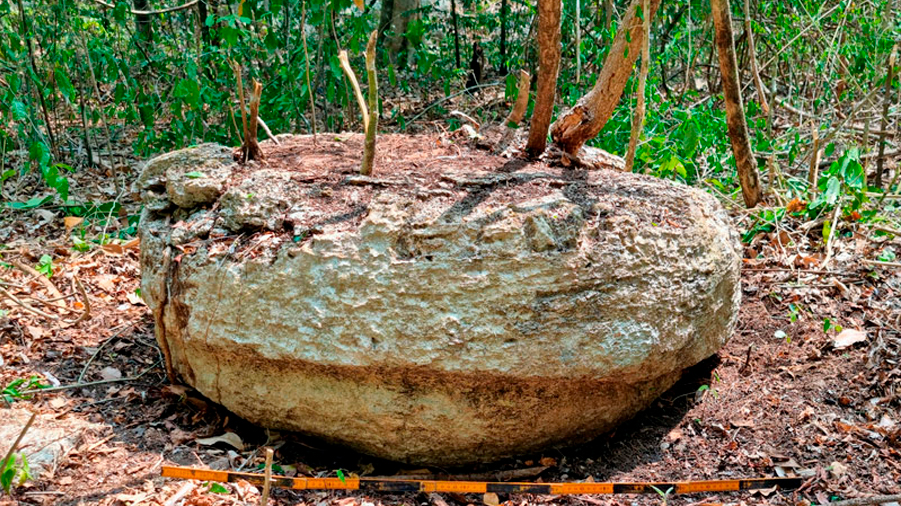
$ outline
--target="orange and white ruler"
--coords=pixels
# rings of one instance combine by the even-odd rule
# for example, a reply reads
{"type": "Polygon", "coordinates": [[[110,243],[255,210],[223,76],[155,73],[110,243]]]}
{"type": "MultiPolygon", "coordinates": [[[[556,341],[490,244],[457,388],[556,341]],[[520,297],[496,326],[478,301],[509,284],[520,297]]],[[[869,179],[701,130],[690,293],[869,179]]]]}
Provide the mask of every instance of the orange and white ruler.
{"type": "MultiPolygon", "coordinates": [[[[272,476],[269,483],[273,486],[297,490],[357,490],[369,492],[400,493],[408,492],[501,493],[521,493],[555,495],[588,494],[629,494],[666,493],[679,494],[725,492],[778,488],[782,490],[798,489],[801,485],[801,477],[784,477],[718,480],[662,482],[560,482],[554,483],[427,480],[397,480],[388,478],[317,478],[272,476]]],[[[167,466],[162,466],[162,477],[219,482],[235,482],[241,479],[256,485],[262,485],[266,479],[263,474],[167,466]]]]}

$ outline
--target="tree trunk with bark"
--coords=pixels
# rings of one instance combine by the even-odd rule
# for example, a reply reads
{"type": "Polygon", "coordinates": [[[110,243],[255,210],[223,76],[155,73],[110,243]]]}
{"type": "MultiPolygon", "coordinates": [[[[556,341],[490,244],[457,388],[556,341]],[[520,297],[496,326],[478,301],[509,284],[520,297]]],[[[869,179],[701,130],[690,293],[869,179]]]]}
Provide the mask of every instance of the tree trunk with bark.
{"type": "Polygon", "coordinates": [[[378,30],[379,28],[379,38],[381,39],[384,32],[390,28],[392,17],[393,19],[394,4],[394,0],[382,0],[378,30]]]}
{"type": "Polygon", "coordinates": [[[501,76],[507,76],[506,53],[506,30],[508,6],[508,0],[502,0],[501,4],[500,31],[500,64],[499,68],[501,76]]]}
{"type": "MultiPolygon", "coordinates": [[[[458,26],[458,21],[456,4],[455,0],[451,0],[451,15],[454,34],[454,46],[455,64],[455,68],[459,69],[461,65],[460,50],[460,40],[458,26]]],[[[503,52],[503,44],[502,46],[502,54],[503,52]]]]}
{"type": "MultiPolygon", "coordinates": [[[[636,15],[636,11],[642,0],[633,0],[625,15],[596,82],[591,91],[580,99],[576,105],[558,118],[551,127],[551,135],[554,142],[567,153],[575,156],[586,141],[596,136],[610,118],[622,95],[635,62],[640,54],[644,36],[641,19],[636,15]]],[[[660,4],[660,0],[648,0],[648,22],[652,20],[660,4]]],[[[542,96],[539,88],[538,96],[542,96]]]]}
{"type": "MultiPolygon", "coordinates": [[[[150,15],[146,14],[135,14],[135,21],[138,35],[137,40],[146,50],[152,43],[152,28],[150,15]]],[[[135,11],[144,11],[149,10],[149,4],[148,0],[134,0],[133,3],[135,11]]]]}
{"type": "Polygon", "coordinates": [[[556,92],[556,86],[561,55],[561,49],[560,45],[561,35],[560,23],[562,8],[562,0],[538,0],[538,30],[537,37],[539,49],[538,59],[539,63],[536,92],[536,101],[531,121],[529,135],[526,149],[530,157],[535,157],[544,152],[547,142],[547,135],[553,112],[556,92]]]}
{"type": "Polygon", "coordinates": [[[711,0],[711,13],[715,28],[715,42],[718,52],[721,72],[728,131],[738,172],[745,204],[749,208],[757,205],[761,199],[758,167],[752,153],[745,116],[739,81],[732,28],[732,19],[728,0],[711,0]]]}
{"type": "MultiPolygon", "coordinates": [[[[407,29],[410,22],[418,17],[417,9],[420,7],[420,0],[393,0],[392,5],[389,22],[389,26],[391,34],[387,41],[386,47],[391,61],[396,63],[398,55],[406,48],[408,42],[406,36],[407,29]]],[[[383,9],[382,17],[383,19],[385,14],[383,9]]]]}

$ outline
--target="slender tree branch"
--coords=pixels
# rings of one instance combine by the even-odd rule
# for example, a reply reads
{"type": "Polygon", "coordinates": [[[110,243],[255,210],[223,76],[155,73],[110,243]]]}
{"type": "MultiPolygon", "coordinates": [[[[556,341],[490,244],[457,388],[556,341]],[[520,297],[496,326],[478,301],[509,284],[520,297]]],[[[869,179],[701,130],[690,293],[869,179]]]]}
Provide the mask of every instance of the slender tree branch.
{"type": "MultiPolygon", "coordinates": [[[[182,5],[156,10],[152,10],[148,11],[144,10],[135,10],[129,9],[129,13],[136,15],[158,15],[187,9],[197,4],[199,0],[191,0],[191,1],[182,5]]],[[[92,0],[96,3],[109,9],[113,9],[117,6],[106,2],[102,0],[92,0]]]]}

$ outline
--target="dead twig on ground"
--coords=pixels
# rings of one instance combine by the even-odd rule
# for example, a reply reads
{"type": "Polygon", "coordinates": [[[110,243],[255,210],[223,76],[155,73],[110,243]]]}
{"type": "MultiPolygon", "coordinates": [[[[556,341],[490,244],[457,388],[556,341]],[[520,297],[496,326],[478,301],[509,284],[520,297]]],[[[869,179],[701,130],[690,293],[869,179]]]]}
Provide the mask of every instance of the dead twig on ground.
{"type": "Polygon", "coordinates": [[[873,265],[885,267],[897,268],[901,268],[901,262],[873,261],[875,260],[862,259],[861,262],[868,265],[873,265]]]}
{"type": "Polygon", "coordinates": [[[76,383],[81,383],[88,369],[103,348],[118,338],[124,331],[128,330],[136,325],[136,321],[121,328],[108,338],[101,343],[90,357],[77,378],[76,383]]]}
{"type": "Polygon", "coordinates": [[[901,501],[901,494],[896,494],[894,495],[884,495],[850,499],[841,501],[831,502],[827,504],[830,506],[863,506],[880,504],[901,501]]]}
{"type": "Polygon", "coordinates": [[[27,274],[31,275],[35,279],[37,279],[44,285],[54,298],[60,299],[65,298],[52,281],[44,275],[33,268],[15,260],[11,260],[10,263],[18,269],[27,274]]]}
{"type": "Polygon", "coordinates": [[[19,393],[23,395],[28,395],[40,393],[49,393],[77,388],[87,387],[122,382],[128,382],[138,380],[151,370],[160,364],[163,360],[158,360],[157,362],[143,370],[142,372],[135,376],[94,381],[92,382],[70,384],[56,387],[40,388],[28,390],[19,393]]]}
{"type": "Polygon", "coordinates": [[[52,320],[56,321],[60,320],[60,316],[53,315],[34,308],[16,297],[8,291],[0,287],[0,294],[8,298],[15,303],[20,306],[27,311],[35,315],[52,320]]]}
{"type": "Polygon", "coordinates": [[[193,481],[189,481],[181,486],[177,492],[164,502],[164,506],[174,506],[191,492],[196,486],[193,481]]]}
{"type": "Polygon", "coordinates": [[[257,123],[262,127],[268,138],[272,140],[276,145],[281,145],[278,139],[273,135],[271,131],[267,125],[261,117],[257,116],[257,123]]]}
{"type": "Polygon", "coordinates": [[[77,276],[73,278],[73,283],[77,288],[82,297],[85,308],[84,312],[75,320],[70,324],[74,325],[91,318],[91,307],[89,299],[82,283],[77,276]]]}
{"type": "Polygon", "coordinates": [[[901,236],[901,230],[888,227],[878,226],[879,225],[871,227],[873,229],[871,230],[879,231],[894,235],[901,236]]]}
{"type": "Polygon", "coordinates": [[[454,110],[449,113],[449,115],[461,118],[462,119],[471,123],[478,132],[481,126],[479,122],[470,116],[458,110],[454,110]]]}

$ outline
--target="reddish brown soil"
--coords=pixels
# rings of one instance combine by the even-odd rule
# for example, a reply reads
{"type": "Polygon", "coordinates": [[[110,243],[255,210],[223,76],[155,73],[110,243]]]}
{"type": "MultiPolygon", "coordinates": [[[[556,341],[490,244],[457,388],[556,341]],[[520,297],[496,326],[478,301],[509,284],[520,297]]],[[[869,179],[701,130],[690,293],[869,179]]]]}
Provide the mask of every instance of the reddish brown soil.
{"type": "MultiPolygon", "coordinates": [[[[61,385],[74,385],[85,368],[84,382],[100,380],[114,367],[125,378],[143,374],[140,379],[64,389],[13,403],[60,421],[79,419],[97,423],[99,428],[81,435],[81,443],[58,462],[54,472],[0,497],[0,504],[42,504],[162,505],[186,483],[159,478],[161,464],[254,469],[262,463],[262,446],[276,447],[275,461],[288,473],[307,476],[335,476],[337,470],[364,475],[409,475],[417,472],[453,476],[479,474],[485,479],[507,470],[547,466],[531,480],[663,481],[792,475],[804,476],[802,491],[681,496],[668,498],[674,504],[729,503],[758,504],[816,503],[864,495],[901,493],[901,419],[898,387],[901,376],[901,336],[899,329],[901,274],[864,265],[859,260],[872,257],[892,239],[875,240],[853,222],[846,225],[849,235],[836,242],[832,266],[820,270],[821,252],[794,221],[788,230],[794,249],[778,234],[762,234],[749,248],[743,278],[744,299],[738,327],[730,342],[716,356],[687,372],[684,379],[632,422],[590,444],[472,468],[415,470],[330,447],[314,439],[255,428],[182,387],[167,385],[147,309],[133,295],[138,285],[137,248],[127,242],[77,253],[63,224],[64,210],[53,210],[51,217],[32,212],[0,215],[0,237],[8,237],[2,260],[35,266],[43,253],[54,256],[53,284],[68,298],[57,303],[63,310],[39,301],[52,299],[48,286],[16,267],[0,266],[0,277],[9,293],[33,307],[71,322],[85,310],[75,278],[83,284],[90,301],[92,319],[71,324],[31,314],[7,298],[0,298],[0,308],[9,312],[0,322],[0,386],[31,375],[56,378],[61,385]],[[844,349],[834,349],[835,330],[822,331],[825,317],[846,328],[864,330],[868,339],[844,349]],[[237,433],[246,446],[241,452],[221,444],[207,447],[196,440],[230,431],[237,433]],[[804,261],[809,271],[794,267],[804,261]]],[[[502,173],[501,164],[519,163],[461,149],[450,143],[409,155],[407,177],[415,178],[429,167],[455,163],[502,173]]],[[[415,505],[438,501],[425,495],[377,496],[338,492],[300,492],[277,490],[273,504],[348,505],[366,502],[415,505]]],[[[259,504],[259,491],[250,486],[226,485],[229,494],[215,494],[199,482],[180,505],[259,504]]],[[[663,504],[660,497],[550,497],[526,495],[498,498],[511,504],[663,504]]],[[[357,170],[356,156],[332,168],[329,185],[358,186],[342,183],[357,170]]],[[[379,167],[396,162],[390,136],[380,141],[379,167]]],[[[356,147],[322,136],[319,148],[352,153],[356,147]]],[[[481,495],[443,495],[450,505],[481,504],[481,495]]],[[[269,151],[269,161],[292,156],[297,147],[288,145],[281,155],[269,151]]],[[[314,161],[302,156],[294,162],[302,175],[314,161]]],[[[735,213],[738,226],[747,226],[745,213],[735,213]]],[[[127,200],[123,206],[133,215],[139,205],[127,200]]],[[[88,235],[101,233],[103,226],[93,222],[88,235]]],[[[358,187],[377,192],[378,183],[369,182],[358,187]]],[[[462,197],[455,186],[449,199],[462,197]]],[[[7,406],[0,405],[1,424],[7,406]]],[[[0,440],[0,452],[10,443],[0,440]]],[[[113,222],[110,232],[123,226],[113,222]]]]}
{"type": "MultiPolygon", "coordinates": [[[[454,139],[435,134],[414,136],[395,134],[380,135],[377,144],[376,166],[372,176],[359,176],[364,137],[359,134],[322,134],[315,136],[282,137],[278,146],[272,140],[262,143],[266,156],[261,162],[250,163],[235,172],[227,185],[232,188],[242,184],[257,171],[266,170],[291,174],[287,183],[256,179],[247,189],[248,194],[257,195],[268,190],[267,186],[280,185],[276,193],[292,202],[302,202],[302,212],[285,217],[294,229],[317,233],[326,228],[331,231],[355,228],[365,216],[367,206],[380,189],[388,187],[398,196],[425,202],[423,213],[432,207],[449,210],[441,219],[451,220],[479,209],[499,209],[513,202],[521,202],[545,196],[553,191],[562,191],[576,203],[585,206],[612,195],[610,179],[628,177],[637,183],[642,177],[604,171],[590,171],[562,165],[546,158],[530,161],[523,158],[508,158],[468,147],[461,135],[454,139]]],[[[666,227],[679,219],[675,213],[668,220],[658,216],[644,216],[666,227]]],[[[636,190],[629,194],[634,199],[642,194],[636,190]]],[[[640,205],[630,211],[641,212],[640,205]]]]}

